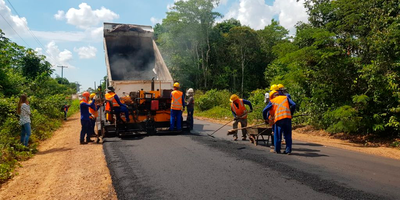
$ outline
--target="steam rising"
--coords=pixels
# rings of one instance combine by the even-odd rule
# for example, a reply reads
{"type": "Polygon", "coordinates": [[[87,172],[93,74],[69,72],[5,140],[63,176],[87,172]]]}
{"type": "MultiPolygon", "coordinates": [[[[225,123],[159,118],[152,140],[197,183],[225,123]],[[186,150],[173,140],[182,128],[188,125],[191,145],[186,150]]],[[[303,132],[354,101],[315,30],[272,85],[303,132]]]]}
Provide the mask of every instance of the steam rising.
{"type": "Polygon", "coordinates": [[[110,69],[111,79],[115,81],[118,80],[150,80],[154,77],[158,80],[172,81],[172,78],[156,45],[152,38],[153,34],[152,31],[145,30],[146,27],[138,25],[118,24],[105,24],[104,33],[107,58],[109,58],[106,61],[110,69]]]}

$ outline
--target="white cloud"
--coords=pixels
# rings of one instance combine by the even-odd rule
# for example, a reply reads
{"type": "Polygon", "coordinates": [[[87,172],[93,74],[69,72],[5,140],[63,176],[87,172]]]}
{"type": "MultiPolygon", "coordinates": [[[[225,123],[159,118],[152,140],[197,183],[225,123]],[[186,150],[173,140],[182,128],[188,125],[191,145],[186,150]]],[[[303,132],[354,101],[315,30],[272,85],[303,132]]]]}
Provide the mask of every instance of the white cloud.
{"type": "Polygon", "coordinates": [[[54,15],[55,19],[59,20],[63,20],[65,17],[65,12],[61,10],[58,10],[58,13],[54,15]]]}
{"type": "Polygon", "coordinates": [[[300,0],[299,2],[296,2],[296,0],[275,0],[274,5],[275,9],[280,11],[279,14],[279,21],[281,25],[287,29],[289,29],[291,34],[295,35],[295,27],[296,23],[300,21],[304,22],[308,22],[308,15],[304,6],[304,0],[300,0]]]}
{"type": "Polygon", "coordinates": [[[82,59],[88,59],[96,57],[97,48],[96,50],[96,48],[92,46],[90,46],[86,47],[74,48],[74,51],[78,53],[79,57],[82,59]]]}
{"type": "Polygon", "coordinates": [[[28,28],[28,24],[26,18],[22,17],[18,17],[17,15],[12,15],[11,10],[8,6],[7,7],[4,0],[0,0],[0,15],[2,16],[0,19],[0,26],[3,32],[8,36],[16,36],[18,32],[21,37],[26,34],[29,29],[28,28]]]}
{"type": "Polygon", "coordinates": [[[39,55],[43,55],[42,49],[43,50],[42,48],[35,48],[34,51],[36,51],[39,55]]]}
{"type": "Polygon", "coordinates": [[[154,25],[158,23],[161,23],[162,21],[162,19],[154,18],[156,17],[151,17],[150,20],[153,26],[154,25]]]}
{"type": "Polygon", "coordinates": [[[52,64],[53,68],[54,68],[57,66],[68,66],[68,68],[76,68],[69,63],[73,58],[72,53],[72,52],[66,49],[65,49],[62,51],[60,51],[58,47],[54,41],[52,41],[46,45],[46,50],[45,57],[46,55],[46,60],[52,64]]]}
{"type": "Polygon", "coordinates": [[[56,19],[63,17],[67,20],[67,23],[75,26],[82,29],[87,29],[89,28],[98,26],[101,22],[107,21],[111,21],[119,18],[119,15],[104,7],[100,9],[93,10],[90,5],[86,3],[82,3],[79,5],[79,9],[71,8],[65,13],[65,17],[63,14],[64,11],[58,11],[58,12],[55,16],[56,19]]]}
{"type": "Polygon", "coordinates": [[[243,25],[247,25],[254,29],[262,29],[266,26],[269,25],[274,16],[278,16],[278,19],[281,25],[290,31],[290,34],[294,34],[295,30],[294,25],[299,21],[307,22],[308,16],[304,7],[304,0],[300,0],[298,3],[296,0],[275,0],[272,6],[266,4],[264,0],[240,0],[239,3],[233,4],[222,20],[233,18],[238,19],[243,25]]]}

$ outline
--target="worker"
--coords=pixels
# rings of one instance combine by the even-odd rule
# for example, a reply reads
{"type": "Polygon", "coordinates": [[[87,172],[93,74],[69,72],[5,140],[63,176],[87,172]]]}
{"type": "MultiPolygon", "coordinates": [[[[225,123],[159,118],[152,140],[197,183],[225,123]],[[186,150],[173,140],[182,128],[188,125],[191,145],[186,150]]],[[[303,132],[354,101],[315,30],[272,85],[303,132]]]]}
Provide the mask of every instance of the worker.
{"type": "Polygon", "coordinates": [[[170,129],[168,129],[172,131],[175,130],[180,131],[182,130],[181,126],[182,116],[182,111],[186,110],[185,109],[184,93],[179,90],[180,88],[180,84],[177,82],[176,81],[173,85],[173,90],[171,93],[171,104],[170,123],[170,129]],[[175,127],[175,123],[176,125],[176,130],[175,127]]]}
{"type": "MultiPolygon", "coordinates": [[[[250,101],[244,99],[240,99],[236,94],[232,94],[230,98],[231,106],[231,110],[234,117],[233,129],[237,129],[238,127],[238,123],[242,124],[241,125],[241,128],[247,127],[247,115],[248,113],[245,104],[249,106],[250,108],[250,112],[254,111],[252,105],[250,101]]],[[[247,135],[247,131],[246,129],[242,129],[242,140],[246,140],[247,135]]],[[[237,131],[234,131],[233,134],[234,141],[237,141],[238,137],[237,136],[237,131]]]]}
{"type": "MultiPolygon", "coordinates": [[[[98,110],[100,107],[100,106],[96,104],[95,103],[94,108],[89,107],[90,118],[89,116],[90,120],[91,123],[89,124],[91,125],[90,129],[91,135],[95,135],[95,131],[94,131],[96,120],[98,116],[98,110]]],[[[94,93],[90,94],[90,99],[89,104],[91,104],[94,100],[95,102],[95,97],[96,95],[97,94],[94,93]]]]}
{"type": "Polygon", "coordinates": [[[80,104],[81,124],[80,143],[81,144],[87,144],[88,142],[92,142],[90,139],[91,132],[90,129],[91,125],[90,124],[90,117],[89,108],[95,109],[95,101],[93,101],[89,104],[88,102],[90,97],[90,93],[88,92],[84,92],[82,95],[82,101],[81,99],[80,104]],[[86,136],[86,143],[85,140],[85,134],[86,136]]]}
{"type": "Polygon", "coordinates": [[[276,91],[278,91],[280,95],[285,95],[289,98],[292,99],[290,94],[288,93],[286,88],[285,88],[283,84],[278,84],[277,87],[278,85],[278,90],[276,91]]]}
{"type": "Polygon", "coordinates": [[[276,91],[280,89],[279,88],[278,85],[274,84],[272,85],[271,86],[269,91],[265,93],[265,96],[264,103],[268,104],[270,102],[270,98],[269,93],[274,90],[276,91]]]}
{"type": "MultiPolygon", "coordinates": [[[[116,115],[117,119],[118,119],[123,122],[120,116],[120,113],[124,113],[125,115],[126,122],[129,122],[130,120],[129,115],[129,111],[126,104],[121,103],[121,102],[118,96],[115,92],[115,89],[112,87],[108,87],[108,92],[105,96],[106,101],[108,101],[111,105],[112,103],[112,108],[116,115]]],[[[106,111],[111,111],[111,106],[109,105],[106,106],[106,111]]]]}
{"type": "Polygon", "coordinates": [[[194,104],[194,92],[193,88],[189,88],[186,95],[188,97],[188,101],[186,108],[187,106],[187,120],[189,127],[190,130],[193,130],[193,120],[194,104]]]}
{"type": "Polygon", "coordinates": [[[291,99],[284,95],[280,95],[277,91],[274,90],[270,92],[270,102],[263,110],[263,117],[266,123],[270,123],[273,124],[274,138],[274,150],[271,150],[271,152],[280,153],[282,135],[282,131],[284,133],[286,141],[286,148],[283,153],[287,154],[291,154],[292,148],[292,127],[291,125],[292,113],[290,109],[291,107],[295,110],[296,105],[291,99]]]}
{"type": "Polygon", "coordinates": [[[65,103],[62,108],[62,109],[64,113],[64,120],[67,120],[67,115],[70,105],[66,104],[68,103],[66,101],[65,103]]]}

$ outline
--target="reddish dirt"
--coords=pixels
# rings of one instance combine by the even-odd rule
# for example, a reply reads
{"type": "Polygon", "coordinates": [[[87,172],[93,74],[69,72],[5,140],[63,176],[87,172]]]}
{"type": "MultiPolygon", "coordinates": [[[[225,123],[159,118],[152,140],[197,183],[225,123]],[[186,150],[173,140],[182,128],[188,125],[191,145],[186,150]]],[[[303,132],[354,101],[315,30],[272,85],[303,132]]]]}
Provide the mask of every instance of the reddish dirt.
{"type": "Polygon", "coordinates": [[[55,132],[52,138],[40,144],[39,151],[34,157],[21,163],[22,166],[16,170],[18,174],[12,179],[0,187],[0,199],[117,199],[116,194],[113,188],[110,173],[106,164],[102,145],[92,143],[85,145],[79,145],[80,126],[79,114],[75,114],[66,121],[60,129],[55,132]]]}

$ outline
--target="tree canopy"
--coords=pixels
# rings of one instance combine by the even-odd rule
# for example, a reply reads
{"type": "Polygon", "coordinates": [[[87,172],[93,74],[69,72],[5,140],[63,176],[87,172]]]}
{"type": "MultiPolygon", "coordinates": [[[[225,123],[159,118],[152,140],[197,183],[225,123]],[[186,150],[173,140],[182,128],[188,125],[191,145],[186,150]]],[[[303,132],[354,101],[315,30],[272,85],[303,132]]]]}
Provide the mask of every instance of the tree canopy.
{"type": "Polygon", "coordinates": [[[364,134],[373,133],[383,136],[393,136],[400,132],[400,93],[399,88],[400,52],[399,47],[400,41],[400,1],[372,0],[306,0],[305,5],[309,15],[309,23],[299,22],[296,26],[296,34],[290,37],[287,30],[274,20],[262,30],[254,30],[233,19],[217,22],[221,14],[214,11],[217,1],[205,0],[189,0],[187,1],[178,1],[161,24],[156,24],[155,31],[157,42],[175,79],[187,87],[206,90],[215,89],[226,89],[233,93],[238,93],[244,97],[248,96],[252,90],[269,88],[270,84],[282,83],[287,87],[293,98],[299,104],[300,112],[307,113],[311,116],[308,123],[332,132],[360,133],[364,134]]]}

